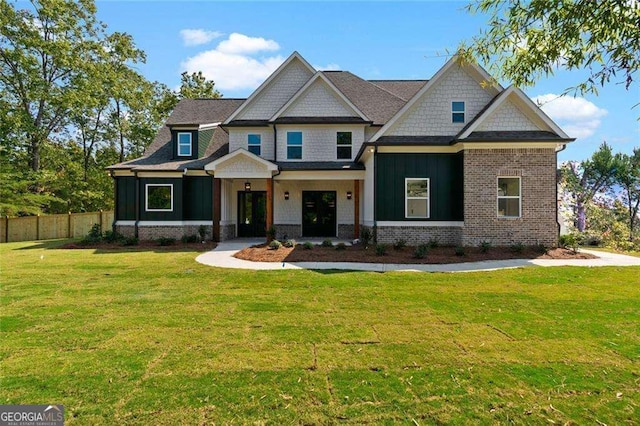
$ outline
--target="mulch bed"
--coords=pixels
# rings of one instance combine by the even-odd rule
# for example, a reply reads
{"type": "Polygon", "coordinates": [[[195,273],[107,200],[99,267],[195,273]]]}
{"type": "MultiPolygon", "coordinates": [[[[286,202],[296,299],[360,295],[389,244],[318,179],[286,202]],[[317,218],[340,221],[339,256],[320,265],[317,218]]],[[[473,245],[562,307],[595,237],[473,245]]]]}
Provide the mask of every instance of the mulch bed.
{"type": "Polygon", "coordinates": [[[415,247],[407,247],[397,250],[390,246],[386,255],[376,255],[375,246],[370,246],[365,249],[362,245],[348,246],[343,250],[338,250],[334,247],[315,246],[310,250],[305,250],[301,244],[293,248],[282,247],[277,250],[271,250],[264,244],[246,248],[233,255],[240,259],[261,262],[341,262],[419,264],[441,264],[512,259],[593,259],[597,257],[590,254],[559,248],[553,248],[543,254],[533,248],[526,248],[518,254],[508,247],[493,247],[486,253],[481,253],[479,248],[465,248],[465,256],[456,255],[453,247],[441,247],[431,248],[425,258],[418,259],[413,256],[415,247]]]}
{"type": "Polygon", "coordinates": [[[195,251],[204,252],[212,250],[216,247],[216,243],[211,242],[199,243],[183,243],[178,241],[171,245],[166,245],[162,246],[156,241],[140,241],[135,245],[130,245],[126,246],[121,243],[115,243],[101,242],[89,244],[84,244],[80,242],[73,242],[67,243],[59,247],[62,249],[96,249],[112,251],[125,250],[151,250],[174,251],[195,251]]]}

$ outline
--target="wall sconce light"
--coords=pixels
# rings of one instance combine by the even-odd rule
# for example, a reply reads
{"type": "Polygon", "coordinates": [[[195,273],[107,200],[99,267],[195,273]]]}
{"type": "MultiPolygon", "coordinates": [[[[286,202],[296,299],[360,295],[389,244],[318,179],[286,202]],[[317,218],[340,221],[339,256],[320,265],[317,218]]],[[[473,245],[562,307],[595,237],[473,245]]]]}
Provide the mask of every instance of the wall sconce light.
{"type": "Polygon", "coordinates": [[[352,199],[352,192],[350,191],[348,191],[346,195],[347,195],[347,199],[350,200],[352,199]]]}
{"type": "Polygon", "coordinates": [[[247,181],[247,183],[246,181],[244,185],[245,191],[246,192],[251,192],[251,183],[247,181]]]}
{"type": "Polygon", "coordinates": [[[289,191],[285,191],[284,194],[284,198],[285,200],[289,200],[290,195],[289,191]]]}
{"type": "Polygon", "coordinates": [[[376,152],[375,151],[374,147],[372,147],[368,150],[372,153],[376,152]]]}

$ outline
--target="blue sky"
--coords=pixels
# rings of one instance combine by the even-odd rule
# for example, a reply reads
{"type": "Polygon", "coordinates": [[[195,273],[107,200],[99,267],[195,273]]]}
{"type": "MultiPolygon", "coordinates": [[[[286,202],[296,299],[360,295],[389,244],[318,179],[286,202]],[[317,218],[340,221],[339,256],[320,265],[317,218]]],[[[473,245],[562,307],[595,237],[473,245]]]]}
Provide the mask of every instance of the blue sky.
{"type": "MultiPolygon", "coordinates": [[[[107,24],[109,31],[122,31],[131,34],[138,46],[147,53],[147,62],[138,68],[148,79],[160,81],[172,87],[179,86],[181,71],[202,71],[208,78],[213,79],[225,97],[245,97],[295,49],[313,65],[320,68],[348,70],[366,79],[429,79],[446,61],[446,50],[453,51],[460,42],[471,37],[484,27],[486,17],[465,12],[463,1],[417,1],[402,3],[370,2],[147,2],[97,1],[98,17],[107,24]]],[[[580,160],[587,157],[606,139],[616,151],[629,152],[640,144],[640,107],[632,108],[640,99],[640,89],[638,83],[629,92],[620,85],[610,85],[601,89],[598,96],[588,95],[584,98],[562,98],[546,103],[543,107],[570,135],[579,138],[559,155],[559,160],[580,160]]],[[[564,89],[583,81],[586,72],[559,72],[555,77],[542,80],[534,87],[524,90],[532,98],[545,95],[542,100],[555,99],[564,89]]]]}

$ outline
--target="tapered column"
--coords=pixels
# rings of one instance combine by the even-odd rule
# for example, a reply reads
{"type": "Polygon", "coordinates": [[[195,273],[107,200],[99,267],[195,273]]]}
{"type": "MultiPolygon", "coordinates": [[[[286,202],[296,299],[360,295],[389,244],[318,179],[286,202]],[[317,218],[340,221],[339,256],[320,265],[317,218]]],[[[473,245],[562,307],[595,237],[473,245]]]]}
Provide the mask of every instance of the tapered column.
{"type": "Polygon", "coordinates": [[[266,181],[266,194],[267,198],[266,203],[266,226],[268,230],[274,223],[273,220],[273,179],[269,177],[266,181]]]}
{"type": "Polygon", "coordinates": [[[212,239],[218,243],[220,240],[220,232],[221,210],[221,178],[213,178],[213,209],[212,216],[213,214],[212,239]]]}
{"type": "Polygon", "coordinates": [[[360,180],[354,180],[354,189],[353,193],[354,205],[354,239],[359,239],[359,231],[360,223],[359,219],[360,213],[360,180]]]}

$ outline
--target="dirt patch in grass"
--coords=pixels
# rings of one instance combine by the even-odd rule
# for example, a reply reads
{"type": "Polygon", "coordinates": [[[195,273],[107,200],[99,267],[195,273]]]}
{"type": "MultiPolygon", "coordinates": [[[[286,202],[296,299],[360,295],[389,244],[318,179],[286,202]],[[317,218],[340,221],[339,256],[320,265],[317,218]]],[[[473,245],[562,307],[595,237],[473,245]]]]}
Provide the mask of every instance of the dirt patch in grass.
{"type": "Polygon", "coordinates": [[[140,241],[134,245],[125,245],[121,243],[111,242],[83,243],[75,241],[58,246],[61,249],[96,249],[108,251],[116,251],[131,250],[142,251],[146,250],[179,251],[195,251],[204,252],[212,250],[216,247],[216,243],[212,242],[198,243],[184,243],[177,241],[173,244],[165,245],[161,245],[156,241],[140,241]]]}
{"type": "Polygon", "coordinates": [[[454,247],[442,247],[430,248],[425,258],[418,258],[414,257],[415,247],[407,247],[397,250],[389,246],[385,255],[377,255],[375,245],[365,248],[361,245],[349,246],[339,251],[334,247],[324,247],[317,245],[309,250],[298,244],[295,248],[287,248],[283,247],[277,250],[271,250],[265,245],[258,245],[243,249],[234,255],[238,259],[260,262],[348,262],[371,263],[424,264],[441,264],[513,259],[593,259],[598,257],[587,253],[573,251],[561,248],[553,248],[542,254],[538,249],[527,247],[518,253],[508,247],[495,247],[483,254],[479,248],[464,248],[464,256],[457,255],[454,247]]]}

